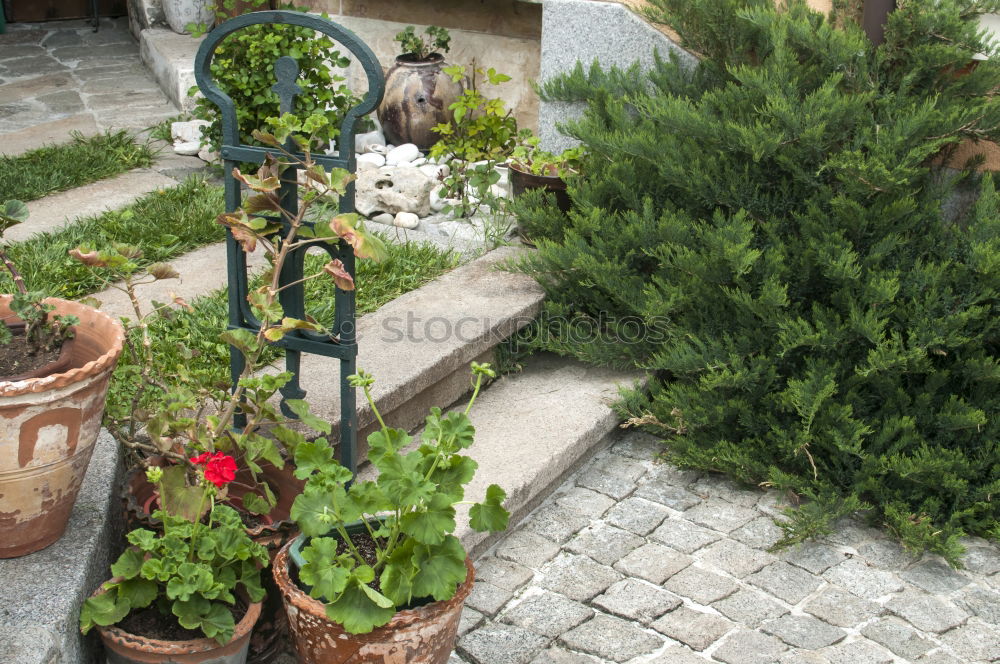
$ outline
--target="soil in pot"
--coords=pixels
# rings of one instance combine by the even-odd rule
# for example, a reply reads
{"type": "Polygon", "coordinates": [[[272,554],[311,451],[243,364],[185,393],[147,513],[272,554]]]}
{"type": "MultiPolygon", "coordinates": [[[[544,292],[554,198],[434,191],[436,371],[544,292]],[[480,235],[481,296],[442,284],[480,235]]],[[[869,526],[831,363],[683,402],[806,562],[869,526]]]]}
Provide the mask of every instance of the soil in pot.
{"type": "MultiPolygon", "coordinates": [[[[205,638],[201,630],[194,630],[183,628],[172,614],[164,614],[154,604],[143,609],[131,612],[116,626],[128,633],[152,639],[166,641],[185,641],[205,638]]],[[[234,622],[238,624],[247,613],[247,604],[239,600],[235,606],[227,607],[234,618],[234,622]]]]}
{"type": "Polygon", "coordinates": [[[65,371],[71,365],[70,344],[71,340],[67,340],[58,348],[47,351],[35,352],[35,348],[30,345],[24,335],[24,324],[8,326],[12,334],[11,342],[0,346],[0,380],[14,381],[29,378],[37,378],[65,371]]]}

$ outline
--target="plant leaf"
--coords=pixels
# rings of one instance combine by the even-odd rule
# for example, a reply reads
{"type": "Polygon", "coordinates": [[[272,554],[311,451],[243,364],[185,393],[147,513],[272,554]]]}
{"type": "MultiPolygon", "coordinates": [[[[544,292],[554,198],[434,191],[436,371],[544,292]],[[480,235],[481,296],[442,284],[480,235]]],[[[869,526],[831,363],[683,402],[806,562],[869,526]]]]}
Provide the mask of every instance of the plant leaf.
{"type": "Polygon", "coordinates": [[[510,514],[503,508],[502,504],[506,497],[505,491],[495,483],[487,488],[486,499],[481,503],[474,504],[470,509],[470,525],[474,530],[481,531],[498,532],[506,529],[510,514]]]}
{"type": "Polygon", "coordinates": [[[350,584],[336,601],[326,606],[326,613],[328,618],[342,625],[345,630],[353,634],[363,634],[371,632],[374,628],[387,624],[396,613],[395,608],[384,608],[377,605],[361,587],[360,583],[353,577],[350,584]]]}

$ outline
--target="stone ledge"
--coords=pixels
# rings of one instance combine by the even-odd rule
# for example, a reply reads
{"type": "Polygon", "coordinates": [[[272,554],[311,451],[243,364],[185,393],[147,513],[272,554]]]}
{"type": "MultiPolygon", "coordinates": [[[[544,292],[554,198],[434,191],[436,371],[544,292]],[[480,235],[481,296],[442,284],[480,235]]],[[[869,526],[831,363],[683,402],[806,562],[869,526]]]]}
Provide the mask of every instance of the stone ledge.
{"type": "Polygon", "coordinates": [[[190,111],[194,108],[194,98],[187,95],[189,88],[195,85],[194,60],[201,41],[188,35],[181,35],[164,28],[149,28],[142,31],[140,35],[140,58],[165,94],[178,109],[190,111]]]}
{"type": "MultiPolygon", "coordinates": [[[[508,247],[492,251],[472,262],[462,266],[358,319],[359,353],[356,366],[377,378],[372,391],[376,403],[382,413],[391,418],[395,426],[410,428],[418,425],[426,414],[427,394],[433,393],[434,405],[449,405],[469,390],[469,382],[464,375],[471,361],[489,359],[492,349],[536,317],[544,296],[542,289],[533,279],[524,275],[502,271],[498,268],[504,261],[515,258],[520,250],[508,247]]],[[[340,422],[339,360],[313,355],[303,355],[301,382],[314,413],[333,423],[335,433],[340,422]]],[[[374,421],[373,412],[358,394],[358,427],[361,432],[374,421]]],[[[359,436],[359,455],[364,455],[363,436],[359,436]]]]}
{"type": "Polygon", "coordinates": [[[121,509],[117,492],[122,473],[120,447],[106,430],[101,430],[79,495],[73,509],[65,534],[54,544],[38,552],[18,558],[0,560],[0,661],[19,664],[89,664],[95,661],[96,641],[79,633],[78,610],[83,601],[109,574],[109,567],[115,555],[123,526],[121,509]]]}

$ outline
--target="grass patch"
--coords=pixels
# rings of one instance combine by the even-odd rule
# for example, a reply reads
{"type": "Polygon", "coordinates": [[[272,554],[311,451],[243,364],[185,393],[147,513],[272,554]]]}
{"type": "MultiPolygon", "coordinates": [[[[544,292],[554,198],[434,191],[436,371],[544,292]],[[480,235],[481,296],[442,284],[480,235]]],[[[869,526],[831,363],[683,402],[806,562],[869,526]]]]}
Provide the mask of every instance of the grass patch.
{"type": "MultiPolygon", "coordinates": [[[[95,291],[103,285],[102,280],[87,268],[69,257],[67,251],[79,245],[102,247],[117,242],[138,246],[144,253],[142,264],[168,260],[196,248],[224,239],[224,229],[215,223],[215,218],[225,208],[222,187],[210,186],[195,175],[179,186],[155,191],[125,208],[82,219],[58,231],[41,233],[25,241],[12,244],[7,252],[24,277],[29,288],[67,299],[74,299],[95,291]]],[[[12,292],[13,284],[5,271],[0,279],[0,292],[12,292]]]]}
{"type": "Polygon", "coordinates": [[[173,143],[172,128],[173,122],[185,122],[191,119],[191,115],[186,113],[173,116],[165,119],[147,129],[149,133],[150,138],[163,141],[169,143],[173,143]]]}
{"type": "Polygon", "coordinates": [[[154,150],[146,143],[137,143],[127,131],[122,130],[88,137],[75,133],[69,143],[47,146],[16,156],[0,157],[0,200],[16,199],[24,201],[36,200],[49,194],[67,190],[116,175],[135,168],[151,166],[154,159],[154,150]]]}
{"type": "MultiPolygon", "coordinates": [[[[176,377],[177,381],[192,389],[207,385],[227,388],[229,383],[229,347],[218,339],[228,324],[226,289],[221,289],[192,302],[193,311],[174,311],[168,317],[156,319],[151,326],[156,374],[176,377]]],[[[400,245],[387,242],[388,256],[383,262],[358,261],[356,309],[359,316],[377,309],[393,299],[426,283],[456,266],[459,261],[459,254],[425,245],[413,244],[400,245]]],[[[130,413],[139,367],[133,358],[124,353],[117,367],[108,397],[106,413],[109,418],[122,419],[130,413]]],[[[310,304],[308,312],[319,320],[332,322],[334,306],[334,285],[325,278],[306,282],[306,302],[310,304]]],[[[151,390],[145,396],[142,406],[147,409],[154,409],[163,402],[163,395],[151,390]]],[[[310,255],[306,259],[306,275],[318,271],[328,258],[310,255]]],[[[278,358],[280,353],[276,349],[268,356],[268,362],[278,358]]]]}

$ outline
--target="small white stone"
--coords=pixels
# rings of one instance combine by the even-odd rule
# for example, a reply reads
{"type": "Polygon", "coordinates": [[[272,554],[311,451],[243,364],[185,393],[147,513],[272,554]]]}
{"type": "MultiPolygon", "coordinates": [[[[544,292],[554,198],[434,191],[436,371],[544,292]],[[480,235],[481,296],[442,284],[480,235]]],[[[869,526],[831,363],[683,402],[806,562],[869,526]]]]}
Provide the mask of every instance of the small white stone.
{"type": "Polygon", "coordinates": [[[369,152],[372,146],[385,146],[385,138],[381,131],[376,130],[361,134],[355,136],[355,152],[360,153],[369,152]]]}
{"type": "Polygon", "coordinates": [[[368,147],[368,153],[381,155],[385,155],[389,152],[389,148],[386,146],[373,144],[368,147]]]}
{"type": "Polygon", "coordinates": [[[389,213],[381,213],[371,217],[371,221],[382,224],[389,225],[394,225],[394,216],[389,213]]]}
{"type": "Polygon", "coordinates": [[[510,194],[507,187],[496,184],[490,187],[490,191],[493,196],[499,198],[508,198],[510,194]]]}
{"type": "Polygon", "coordinates": [[[175,143],[173,148],[175,153],[181,155],[194,156],[198,154],[201,148],[200,141],[188,141],[184,142],[175,143]]]}
{"type": "Polygon", "coordinates": [[[380,167],[370,161],[362,161],[358,160],[357,163],[357,171],[372,170],[380,167]]]}
{"type": "Polygon", "coordinates": [[[171,136],[174,142],[179,142],[183,143],[192,142],[201,142],[202,138],[201,127],[210,125],[210,122],[203,120],[193,120],[187,121],[171,122],[171,136]]]}
{"type": "Polygon", "coordinates": [[[368,164],[373,167],[377,168],[383,166],[385,163],[385,158],[383,155],[375,153],[368,153],[357,156],[357,163],[360,168],[362,164],[368,164]]]}
{"type": "Polygon", "coordinates": [[[441,197],[440,193],[442,189],[441,187],[435,187],[430,191],[429,200],[431,210],[435,212],[440,212],[447,203],[445,199],[441,197]]]}
{"type": "Polygon", "coordinates": [[[424,157],[420,157],[416,159],[414,159],[411,163],[410,161],[411,165],[416,166],[420,166],[427,163],[427,159],[424,157]]]}
{"type": "Polygon", "coordinates": [[[386,156],[386,165],[393,166],[410,162],[420,157],[420,152],[416,145],[408,143],[391,149],[386,156]]]}
{"type": "Polygon", "coordinates": [[[407,212],[398,212],[392,222],[395,226],[407,229],[415,229],[419,224],[419,218],[416,214],[407,212]]]}

